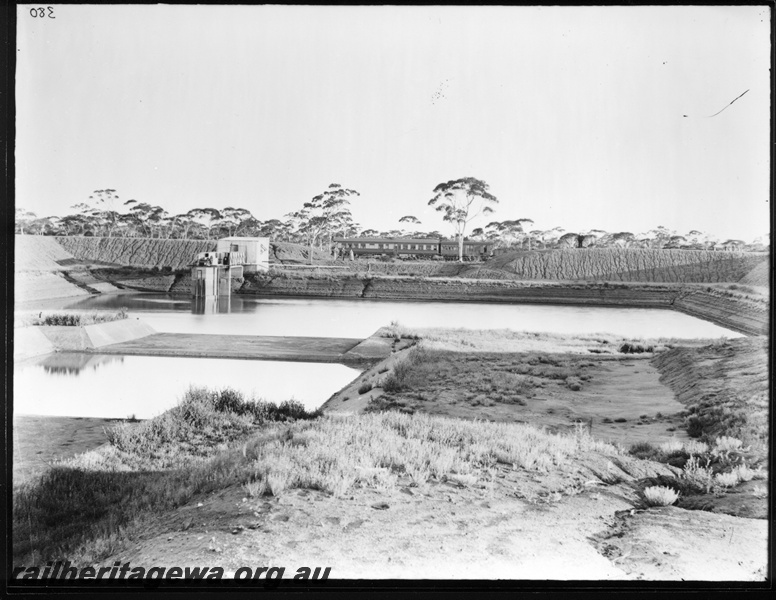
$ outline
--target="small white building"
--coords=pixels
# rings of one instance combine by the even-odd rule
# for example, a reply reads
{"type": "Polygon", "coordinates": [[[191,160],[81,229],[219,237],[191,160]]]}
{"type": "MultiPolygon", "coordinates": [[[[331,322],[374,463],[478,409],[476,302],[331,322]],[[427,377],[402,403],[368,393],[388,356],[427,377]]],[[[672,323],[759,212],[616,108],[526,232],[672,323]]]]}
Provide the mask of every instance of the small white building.
{"type": "Polygon", "coordinates": [[[228,237],[218,240],[216,251],[218,253],[238,253],[242,255],[243,259],[243,272],[267,271],[269,267],[269,238],[263,237],[228,237]]]}

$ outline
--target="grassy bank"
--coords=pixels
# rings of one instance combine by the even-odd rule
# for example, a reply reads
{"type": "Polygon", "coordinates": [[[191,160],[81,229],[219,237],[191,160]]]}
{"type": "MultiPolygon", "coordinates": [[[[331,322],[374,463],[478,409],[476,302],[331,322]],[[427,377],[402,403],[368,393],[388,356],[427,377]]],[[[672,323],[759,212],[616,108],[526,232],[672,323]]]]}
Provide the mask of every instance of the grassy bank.
{"type": "Polygon", "coordinates": [[[249,400],[233,390],[212,391],[192,387],[177,406],[156,418],[136,424],[123,423],[105,431],[110,445],[55,464],[38,480],[15,488],[13,502],[14,536],[14,556],[18,561],[36,564],[66,556],[73,562],[87,564],[98,561],[120,547],[133,530],[154,512],[180,506],[197,494],[248,481],[254,471],[242,453],[230,445],[254,432],[281,431],[279,423],[318,418],[318,413],[310,413],[294,401],[279,405],[249,400]]]}
{"type": "Polygon", "coordinates": [[[720,436],[730,436],[739,438],[747,445],[755,446],[763,456],[767,448],[769,432],[769,395],[770,385],[768,365],[768,339],[763,336],[755,338],[745,338],[721,341],[695,348],[675,348],[656,357],[653,361],[661,373],[661,380],[673,390],[679,399],[686,407],[686,424],[689,435],[708,441],[720,436]]]}
{"type": "Polygon", "coordinates": [[[538,472],[564,471],[575,457],[591,451],[615,456],[620,452],[611,445],[594,440],[582,429],[570,436],[553,435],[526,425],[459,421],[418,415],[413,417],[392,413],[351,418],[317,418],[292,402],[278,406],[252,403],[230,390],[215,392],[192,388],[177,408],[144,423],[119,425],[108,432],[110,444],[54,466],[38,481],[14,490],[14,560],[21,564],[37,564],[67,556],[72,563],[94,564],[125,546],[139,527],[161,511],[179,507],[200,494],[240,485],[248,496],[278,495],[295,488],[319,490],[337,497],[356,487],[393,488],[399,479],[409,477],[414,485],[450,479],[465,485],[485,485],[495,464],[538,472]]]}

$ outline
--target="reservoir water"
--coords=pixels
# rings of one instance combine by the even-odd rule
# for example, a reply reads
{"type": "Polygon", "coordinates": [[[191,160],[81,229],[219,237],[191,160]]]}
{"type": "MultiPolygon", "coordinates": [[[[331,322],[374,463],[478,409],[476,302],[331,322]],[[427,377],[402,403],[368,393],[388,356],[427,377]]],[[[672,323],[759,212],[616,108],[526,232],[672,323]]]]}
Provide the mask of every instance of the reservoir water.
{"type": "Polygon", "coordinates": [[[299,401],[308,409],[316,409],[332,394],[353,380],[361,371],[337,364],[166,357],[124,356],[72,353],[56,353],[14,367],[14,414],[31,415],[118,418],[150,418],[174,406],[191,385],[219,389],[230,387],[242,391],[246,396],[278,403],[292,399],[299,401]]]}
{"type": "Polygon", "coordinates": [[[605,332],[634,338],[645,337],[704,338],[737,337],[741,334],[673,310],[615,307],[492,303],[426,302],[325,299],[272,299],[237,296],[207,303],[194,303],[191,298],[161,294],[122,294],[95,296],[67,303],[64,307],[78,310],[128,308],[131,316],[142,318],[159,332],[246,335],[332,337],[364,338],[395,320],[405,327],[437,327],[479,329],[509,329],[521,331],[581,334],[605,332]]]}
{"type": "MultiPolygon", "coordinates": [[[[235,296],[219,301],[196,303],[190,298],[161,294],[135,293],[97,296],[76,300],[64,300],[51,309],[90,310],[110,310],[127,307],[131,316],[143,319],[160,332],[239,335],[336,337],[364,338],[395,320],[407,327],[444,327],[478,329],[508,329],[537,332],[584,334],[605,332],[633,338],[652,337],[697,338],[740,337],[738,333],[671,310],[546,305],[383,301],[326,299],[272,299],[235,296]]],[[[14,414],[115,418],[151,418],[176,404],[190,384],[217,389],[230,386],[250,396],[274,402],[296,399],[310,409],[316,408],[360,373],[344,365],[199,358],[154,357],[59,353],[14,366],[14,414]]]]}

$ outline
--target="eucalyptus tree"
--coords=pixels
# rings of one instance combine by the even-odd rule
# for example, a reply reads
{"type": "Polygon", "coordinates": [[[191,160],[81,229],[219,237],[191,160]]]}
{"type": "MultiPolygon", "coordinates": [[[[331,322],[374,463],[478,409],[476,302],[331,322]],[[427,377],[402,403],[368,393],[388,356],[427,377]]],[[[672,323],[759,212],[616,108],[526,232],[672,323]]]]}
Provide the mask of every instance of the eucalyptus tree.
{"type": "Polygon", "coordinates": [[[328,252],[331,253],[331,242],[335,231],[343,227],[352,227],[352,217],[349,206],[351,197],[360,195],[357,191],[345,188],[339,184],[331,183],[325,191],[317,195],[303,205],[301,210],[289,214],[299,233],[304,236],[309,247],[309,258],[312,265],[315,244],[325,238],[328,240],[328,252]]]}
{"type": "Polygon", "coordinates": [[[244,208],[226,207],[220,213],[220,218],[218,224],[219,227],[225,229],[228,236],[237,235],[240,229],[246,226],[245,222],[251,220],[256,221],[250,211],[244,208]]]}
{"type": "Polygon", "coordinates": [[[615,247],[628,248],[635,240],[635,235],[630,232],[617,232],[610,235],[611,242],[610,245],[615,247]]]}
{"type": "Polygon", "coordinates": [[[221,213],[217,209],[211,208],[196,208],[187,212],[186,216],[190,218],[194,223],[200,225],[206,233],[206,237],[209,241],[212,230],[218,223],[221,219],[221,213]]]}
{"type": "Polygon", "coordinates": [[[91,209],[91,215],[97,220],[107,233],[107,237],[112,237],[113,232],[119,220],[120,215],[117,211],[117,204],[119,201],[119,196],[114,188],[97,189],[88,197],[94,205],[91,209]]]}
{"type": "Polygon", "coordinates": [[[498,203],[498,199],[490,193],[488,184],[481,180],[471,177],[467,177],[438,184],[433,191],[434,195],[428,202],[428,206],[434,206],[437,211],[443,213],[443,220],[452,224],[458,240],[459,250],[459,261],[463,263],[463,243],[467,224],[480,215],[490,214],[495,210],[490,206],[498,203]]]}
{"type": "Polygon", "coordinates": [[[33,212],[20,207],[15,209],[15,233],[24,234],[26,228],[28,234],[32,223],[38,219],[37,215],[33,212]]]}

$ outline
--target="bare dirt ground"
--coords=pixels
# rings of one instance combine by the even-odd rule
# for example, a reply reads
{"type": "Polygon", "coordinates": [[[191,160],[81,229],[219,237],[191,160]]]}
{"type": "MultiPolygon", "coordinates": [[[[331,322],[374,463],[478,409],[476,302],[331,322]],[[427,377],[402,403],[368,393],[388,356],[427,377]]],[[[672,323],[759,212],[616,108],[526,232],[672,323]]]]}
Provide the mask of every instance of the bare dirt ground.
{"type": "Polygon", "coordinates": [[[636,478],[658,471],[669,472],[669,467],[639,461],[624,459],[616,466],[585,456],[586,472],[545,474],[502,467],[493,470],[491,482],[481,486],[464,485],[451,481],[414,487],[409,478],[395,490],[355,489],[350,496],[338,499],[314,490],[291,490],[277,498],[249,498],[241,488],[229,488],[191,502],[177,510],[153,519],[129,549],[111,556],[104,564],[117,560],[136,566],[221,566],[229,576],[240,567],[284,567],[292,574],[301,565],[332,567],[331,578],[404,578],[602,580],[661,579],[757,580],[764,578],[768,522],[673,509],[641,509],[636,478]],[[595,474],[608,473],[620,483],[605,484],[595,474]],[[552,490],[568,489],[569,479],[577,485],[570,494],[552,490]],[[688,553],[684,550],[701,539],[706,543],[688,553]],[[687,539],[688,528],[699,533],[700,538],[687,539]],[[630,537],[620,536],[626,528],[630,537]]]}

